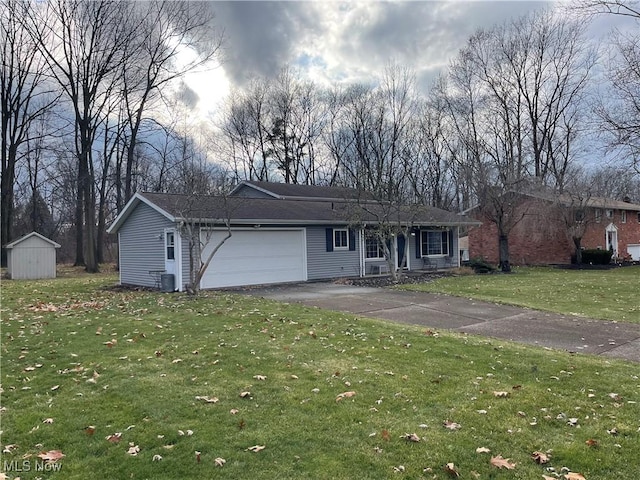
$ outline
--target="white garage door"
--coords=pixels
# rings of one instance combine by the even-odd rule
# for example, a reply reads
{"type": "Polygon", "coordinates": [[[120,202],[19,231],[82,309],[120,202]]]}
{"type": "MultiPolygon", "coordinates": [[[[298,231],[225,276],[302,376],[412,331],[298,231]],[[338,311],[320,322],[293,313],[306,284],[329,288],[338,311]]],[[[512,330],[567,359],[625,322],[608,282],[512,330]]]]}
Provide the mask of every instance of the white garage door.
{"type": "MultiPolygon", "coordinates": [[[[306,280],[306,254],[304,230],[282,230],[253,229],[249,230],[234,230],[232,235],[215,255],[201,282],[201,288],[213,288],[286,282],[306,280]]],[[[203,252],[203,260],[226,234],[226,231],[202,232],[203,239],[207,234],[211,234],[211,238],[203,252]]]]}
{"type": "Polygon", "coordinates": [[[640,245],[636,244],[631,244],[627,245],[627,250],[628,252],[631,256],[633,261],[639,261],[640,259],[640,245]]]}

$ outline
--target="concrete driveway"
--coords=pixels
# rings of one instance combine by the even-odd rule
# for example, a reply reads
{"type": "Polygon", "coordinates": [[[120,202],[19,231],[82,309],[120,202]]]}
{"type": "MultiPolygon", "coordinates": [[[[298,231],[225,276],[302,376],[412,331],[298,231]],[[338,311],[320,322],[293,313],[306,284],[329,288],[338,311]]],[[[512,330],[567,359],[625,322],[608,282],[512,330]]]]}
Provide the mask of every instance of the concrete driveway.
{"type": "Polygon", "coordinates": [[[568,351],[619,358],[640,363],[640,325],[597,320],[579,317],[561,315],[437,294],[399,291],[383,288],[362,287],[327,283],[304,283],[251,288],[243,293],[284,302],[295,303],[392,321],[491,337],[568,351]]]}

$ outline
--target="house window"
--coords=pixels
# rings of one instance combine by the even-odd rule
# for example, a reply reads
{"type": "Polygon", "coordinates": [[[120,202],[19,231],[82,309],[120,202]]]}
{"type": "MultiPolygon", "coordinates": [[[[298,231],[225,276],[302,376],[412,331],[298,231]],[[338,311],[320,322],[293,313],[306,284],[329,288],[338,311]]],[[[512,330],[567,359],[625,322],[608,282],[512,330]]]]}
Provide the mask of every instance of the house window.
{"type": "Polygon", "coordinates": [[[574,219],[576,223],[580,223],[584,222],[585,217],[585,213],[584,210],[579,209],[581,210],[576,210],[574,215],[574,219]]]}
{"type": "Polygon", "coordinates": [[[627,221],[627,214],[626,210],[622,210],[621,213],[621,223],[626,223],[627,221]]]}
{"type": "Polygon", "coordinates": [[[174,232],[166,232],[165,236],[166,252],[166,260],[175,260],[175,236],[174,232]]]}
{"type": "Polygon", "coordinates": [[[384,252],[381,244],[378,238],[374,236],[367,236],[365,242],[365,250],[367,259],[384,259],[384,252]]]}
{"type": "Polygon", "coordinates": [[[431,255],[448,255],[448,231],[443,231],[439,230],[435,231],[428,231],[421,231],[421,250],[422,256],[431,255]]]}
{"type": "Polygon", "coordinates": [[[614,214],[614,213],[612,209],[607,209],[605,212],[606,218],[608,219],[612,219],[614,214]]]}
{"type": "Polygon", "coordinates": [[[637,216],[638,223],[640,223],[640,211],[639,213],[638,211],[637,216]]]}
{"type": "Polygon", "coordinates": [[[333,233],[334,245],[334,249],[348,249],[349,247],[348,239],[349,237],[347,229],[334,229],[333,233]]]}
{"type": "Polygon", "coordinates": [[[602,210],[600,209],[596,209],[595,212],[595,220],[598,224],[599,223],[601,222],[602,214],[602,210]]]}

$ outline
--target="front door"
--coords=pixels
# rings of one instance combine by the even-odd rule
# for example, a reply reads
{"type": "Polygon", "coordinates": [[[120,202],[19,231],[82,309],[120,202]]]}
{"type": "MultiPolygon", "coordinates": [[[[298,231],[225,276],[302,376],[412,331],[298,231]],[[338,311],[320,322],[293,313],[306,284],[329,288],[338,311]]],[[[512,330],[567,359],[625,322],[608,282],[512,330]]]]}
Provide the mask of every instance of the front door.
{"type": "Polygon", "coordinates": [[[614,224],[610,224],[606,229],[606,248],[613,252],[613,257],[618,257],[618,234],[617,229],[614,224]]]}
{"type": "Polygon", "coordinates": [[[165,230],[165,270],[167,274],[176,274],[176,234],[175,230],[165,230]]]}
{"type": "MultiPolygon", "coordinates": [[[[404,235],[399,235],[396,237],[397,241],[397,251],[396,268],[400,268],[400,266],[404,257],[405,251],[405,247],[406,243],[404,235]]],[[[408,265],[404,264],[404,269],[407,269],[408,265]]]]}

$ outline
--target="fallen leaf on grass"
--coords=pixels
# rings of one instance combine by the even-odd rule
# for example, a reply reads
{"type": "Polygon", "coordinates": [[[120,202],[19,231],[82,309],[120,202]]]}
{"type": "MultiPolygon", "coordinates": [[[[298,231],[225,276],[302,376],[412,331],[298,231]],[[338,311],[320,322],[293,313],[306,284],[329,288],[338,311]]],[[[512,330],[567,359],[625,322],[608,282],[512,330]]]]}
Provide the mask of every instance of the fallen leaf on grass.
{"type": "Polygon", "coordinates": [[[564,475],[564,478],[567,480],[586,480],[584,476],[579,473],[572,472],[568,472],[570,473],[564,475]]]}
{"type": "Polygon", "coordinates": [[[264,445],[257,445],[247,448],[247,451],[250,451],[256,453],[266,448],[264,445]]]}
{"type": "Polygon", "coordinates": [[[383,440],[388,441],[390,441],[391,437],[390,433],[389,431],[385,429],[386,430],[382,430],[381,435],[383,440]]]}
{"type": "Polygon", "coordinates": [[[158,461],[162,460],[163,457],[161,455],[157,454],[156,454],[152,457],[152,461],[158,461]]]}
{"type": "Polygon", "coordinates": [[[66,456],[59,450],[51,450],[46,452],[42,452],[36,456],[47,462],[53,463],[62,458],[66,456]]]}
{"type": "Polygon", "coordinates": [[[112,443],[116,443],[120,442],[122,434],[121,432],[116,432],[116,433],[109,435],[106,438],[106,440],[112,443]]]}
{"type": "Polygon", "coordinates": [[[220,457],[217,457],[214,461],[214,465],[220,467],[224,466],[224,465],[226,462],[226,460],[220,457]]]}
{"type": "Polygon", "coordinates": [[[348,391],[340,394],[336,397],[336,402],[340,401],[345,398],[350,398],[356,395],[356,392],[354,391],[348,391]]]}
{"type": "Polygon", "coordinates": [[[418,442],[420,441],[420,437],[416,434],[414,433],[408,434],[410,433],[406,433],[400,438],[403,438],[408,441],[413,442],[418,442]]]}
{"type": "Polygon", "coordinates": [[[17,448],[17,444],[8,444],[3,448],[2,453],[6,453],[9,454],[13,453],[13,450],[17,448]]]}
{"type": "Polygon", "coordinates": [[[544,453],[539,451],[534,451],[531,456],[534,461],[538,464],[544,464],[548,463],[549,459],[548,455],[544,453]]]}
{"type": "Polygon", "coordinates": [[[253,378],[260,381],[264,381],[268,378],[266,376],[262,375],[254,375],[253,378]]]}
{"type": "Polygon", "coordinates": [[[509,396],[510,394],[510,392],[504,391],[493,391],[493,395],[496,397],[501,398],[505,398],[509,396]]]}
{"type": "Polygon", "coordinates": [[[43,424],[50,424],[54,423],[54,419],[52,418],[47,418],[42,421],[43,424]]]}
{"type": "Polygon", "coordinates": [[[585,442],[587,446],[592,447],[596,447],[598,446],[598,442],[596,440],[592,439],[589,439],[585,442]]]}
{"type": "Polygon", "coordinates": [[[239,396],[242,398],[250,398],[251,394],[251,392],[247,391],[242,391],[239,396]]]}
{"type": "Polygon", "coordinates": [[[129,449],[127,450],[127,454],[134,456],[136,456],[140,451],[140,450],[139,446],[135,445],[134,443],[130,442],[129,445],[129,449]]]}
{"type": "Polygon", "coordinates": [[[479,447],[476,449],[476,453],[490,453],[491,450],[489,448],[485,447],[479,447]]]}
{"type": "Polygon", "coordinates": [[[201,452],[199,451],[195,451],[195,456],[197,464],[198,463],[200,463],[201,459],[201,452]]]}
{"type": "Polygon", "coordinates": [[[216,397],[202,396],[196,396],[195,399],[198,400],[204,401],[206,403],[216,403],[220,400],[216,397]]]}
{"type": "Polygon", "coordinates": [[[95,432],[96,427],[92,425],[85,427],[84,430],[87,435],[93,435],[95,432]]]}
{"type": "Polygon", "coordinates": [[[443,426],[448,429],[453,430],[457,430],[461,428],[461,425],[457,423],[453,422],[449,420],[447,420],[443,422],[443,426]]]}
{"type": "Polygon", "coordinates": [[[444,471],[450,475],[451,476],[456,478],[460,476],[454,464],[455,463],[447,463],[444,467],[444,471]]]}
{"type": "Polygon", "coordinates": [[[495,457],[491,457],[490,464],[498,468],[514,469],[516,465],[515,463],[510,462],[510,459],[505,459],[500,455],[499,455],[495,457]]]}
{"type": "Polygon", "coordinates": [[[231,409],[230,412],[231,415],[236,415],[239,411],[240,410],[233,408],[235,409],[231,409]]]}

